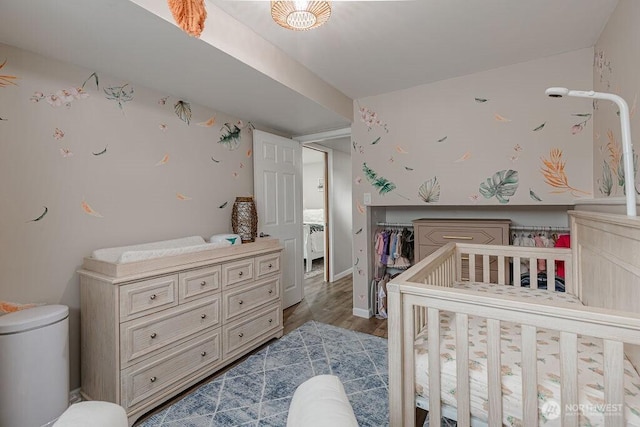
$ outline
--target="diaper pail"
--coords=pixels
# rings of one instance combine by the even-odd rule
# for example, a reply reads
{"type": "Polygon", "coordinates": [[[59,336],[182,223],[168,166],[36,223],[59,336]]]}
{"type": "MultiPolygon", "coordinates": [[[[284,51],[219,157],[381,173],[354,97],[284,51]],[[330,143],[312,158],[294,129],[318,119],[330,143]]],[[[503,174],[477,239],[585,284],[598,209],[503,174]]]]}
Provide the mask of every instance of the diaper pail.
{"type": "Polygon", "coordinates": [[[37,427],[48,425],[62,414],[68,406],[69,397],[68,322],[68,307],[63,305],[44,305],[0,316],[0,403],[0,427],[37,427]]]}

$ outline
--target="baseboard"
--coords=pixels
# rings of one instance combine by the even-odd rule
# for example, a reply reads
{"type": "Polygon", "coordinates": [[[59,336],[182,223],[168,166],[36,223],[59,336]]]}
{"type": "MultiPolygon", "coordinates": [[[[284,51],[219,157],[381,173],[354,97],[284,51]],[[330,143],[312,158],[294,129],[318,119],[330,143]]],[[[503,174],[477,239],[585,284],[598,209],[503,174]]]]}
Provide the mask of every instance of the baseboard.
{"type": "Polygon", "coordinates": [[[333,281],[336,281],[353,274],[353,268],[350,268],[338,274],[334,275],[333,281]]]}
{"type": "Polygon", "coordinates": [[[369,310],[357,308],[353,308],[353,315],[359,317],[366,318],[370,318],[372,317],[372,313],[369,310]]]}
{"type": "Polygon", "coordinates": [[[77,403],[82,401],[81,391],[80,387],[70,391],[69,396],[69,403],[70,405],[76,403],[77,403]]]}

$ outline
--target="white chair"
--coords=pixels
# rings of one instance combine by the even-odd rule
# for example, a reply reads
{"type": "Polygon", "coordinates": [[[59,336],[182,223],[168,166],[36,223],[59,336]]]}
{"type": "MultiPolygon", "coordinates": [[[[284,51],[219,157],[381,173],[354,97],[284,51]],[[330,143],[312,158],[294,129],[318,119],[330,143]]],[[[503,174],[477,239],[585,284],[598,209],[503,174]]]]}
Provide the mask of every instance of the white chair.
{"type": "Polygon", "coordinates": [[[125,409],[116,404],[102,401],[84,401],[72,405],[64,412],[54,424],[52,427],[128,427],[128,421],[125,409]]]}
{"type": "Polygon", "coordinates": [[[358,427],[358,423],[341,381],[338,377],[331,375],[320,375],[311,378],[300,385],[294,393],[290,406],[287,421],[287,427],[358,427]]]}

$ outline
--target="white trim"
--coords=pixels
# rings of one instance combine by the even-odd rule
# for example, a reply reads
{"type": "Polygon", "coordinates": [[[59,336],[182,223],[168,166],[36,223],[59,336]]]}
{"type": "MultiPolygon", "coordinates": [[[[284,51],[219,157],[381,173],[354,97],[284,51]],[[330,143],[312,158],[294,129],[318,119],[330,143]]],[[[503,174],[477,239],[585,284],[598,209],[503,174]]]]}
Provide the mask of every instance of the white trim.
{"type": "Polygon", "coordinates": [[[362,308],[353,308],[353,315],[358,317],[367,318],[371,318],[372,316],[372,314],[370,310],[360,309],[362,308]]]}
{"type": "Polygon", "coordinates": [[[305,135],[294,136],[292,139],[296,140],[303,144],[307,144],[317,142],[333,139],[347,137],[351,137],[351,127],[347,127],[349,128],[345,128],[328,131],[305,135]]]}
{"type": "Polygon", "coordinates": [[[627,199],[623,197],[602,197],[604,198],[588,199],[576,199],[574,202],[575,205],[625,205],[627,199]]]}
{"type": "Polygon", "coordinates": [[[353,274],[353,268],[349,268],[349,269],[335,275],[332,281],[336,281],[353,274]]]}

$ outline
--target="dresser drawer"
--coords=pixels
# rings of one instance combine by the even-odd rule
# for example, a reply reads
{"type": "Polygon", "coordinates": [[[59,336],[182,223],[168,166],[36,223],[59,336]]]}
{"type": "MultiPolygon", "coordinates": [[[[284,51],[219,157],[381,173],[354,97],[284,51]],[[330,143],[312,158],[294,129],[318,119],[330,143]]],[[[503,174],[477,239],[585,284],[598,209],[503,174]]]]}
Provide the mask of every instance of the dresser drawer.
{"type": "Polygon", "coordinates": [[[257,278],[261,278],[280,271],[280,253],[275,253],[261,256],[255,258],[255,264],[256,274],[257,278]]]}
{"type": "Polygon", "coordinates": [[[254,258],[250,258],[235,262],[222,264],[222,271],[223,289],[224,289],[250,281],[254,278],[254,258]]]}
{"type": "Polygon", "coordinates": [[[152,313],[174,306],[178,305],[178,274],[174,275],[156,278],[125,285],[120,287],[120,320],[128,320],[152,313]]]}
{"type": "Polygon", "coordinates": [[[280,277],[277,276],[272,278],[261,281],[235,289],[223,292],[223,317],[224,321],[232,319],[257,307],[265,305],[265,303],[279,299],[280,295],[280,277]]]}
{"type": "Polygon", "coordinates": [[[282,311],[279,304],[275,304],[248,317],[223,326],[223,335],[224,345],[223,352],[224,358],[230,357],[255,343],[255,339],[273,331],[281,326],[282,311]]]}
{"type": "Polygon", "coordinates": [[[121,344],[120,349],[122,366],[128,366],[136,362],[141,358],[160,351],[164,347],[170,344],[194,335],[206,329],[220,324],[220,301],[219,294],[205,299],[189,303],[142,318],[133,320],[120,325],[121,344]]]}
{"type": "Polygon", "coordinates": [[[179,274],[179,302],[181,303],[193,300],[195,298],[199,298],[219,292],[221,287],[221,265],[204,268],[179,274]]]}
{"type": "Polygon", "coordinates": [[[193,339],[182,345],[162,353],[156,357],[139,363],[123,370],[121,378],[121,403],[127,410],[151,400],[159,393],[177,383],[184,381],[186,377],[206,367],[212,367],[221,361],[221,343],[220,328],[193,339]]]}
{"type": "Polygon", "coordinates": [[[451,242],[462,243],[485,244],[503,244],[503,234],[504,232],[502,227],[490,227],[479,225],[461,225],[453,224],[451,225],[440,225],[418,226],[417,231],[420,244],[435,245],[439,247],[451,242]]]}

